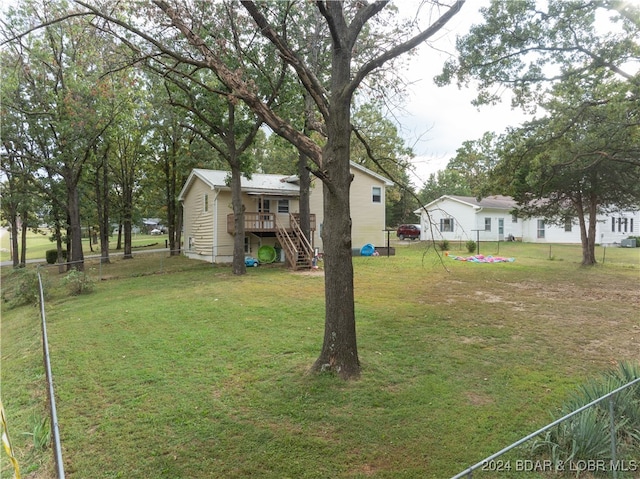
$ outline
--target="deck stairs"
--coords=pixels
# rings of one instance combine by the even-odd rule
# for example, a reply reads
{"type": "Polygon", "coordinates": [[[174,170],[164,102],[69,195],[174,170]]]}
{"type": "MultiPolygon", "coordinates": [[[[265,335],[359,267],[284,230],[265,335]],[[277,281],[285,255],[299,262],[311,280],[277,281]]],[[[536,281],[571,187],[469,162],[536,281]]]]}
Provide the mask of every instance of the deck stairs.
{"type": "Polygon", "coordinates": [[[302,231],[298,222],[292,214],[290,217],[290,228],[286,229],[278,222],[276,236],[285,253],[285,260],[287,267],[294,270],[305,269],[311,269],[313,266],[314,250],[309,241],[302,231]]]}

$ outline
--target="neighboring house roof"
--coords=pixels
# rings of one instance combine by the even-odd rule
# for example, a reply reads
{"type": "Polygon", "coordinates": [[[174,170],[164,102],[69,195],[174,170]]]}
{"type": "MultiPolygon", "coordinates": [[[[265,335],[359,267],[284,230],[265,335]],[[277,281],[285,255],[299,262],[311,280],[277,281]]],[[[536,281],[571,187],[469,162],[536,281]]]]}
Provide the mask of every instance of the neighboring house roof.
{"type": "MultiPolygon", "coordinates": [[[[241,179],[241,187],[243,192],[254,195],[299,196],[299,180],[298,176],[279,175],[253,173],[250,180],[243,176],[241,179]]],[[[198,178],[214,189],[230,189],[227,181],[230,175],[229,171],[203,169],[193,169],[179,195],[178,199],[183,200],[194,181],[198,178]]],[[[364,167],[353,162],[350,162],[352,168],[354,168],[378,180],[388,186],[393,186],[394,183],[380,175],[364,167]]]]}
{"type": "MultiPolygon", "coordinates": [[[[440,203],[448,199],[456,202],[470,206],[476,209],[487,208],[508,210],[509,211],[515,208],[517,204],[513,198],[508,196],[496,195],[486,197],[479,200],[476,197],[449,195],[444,195],[424,206],[428,209],[438,203],[440,203]]],[[[424,208],[420,208],[413,213],[419,214],[424,208]]]]}

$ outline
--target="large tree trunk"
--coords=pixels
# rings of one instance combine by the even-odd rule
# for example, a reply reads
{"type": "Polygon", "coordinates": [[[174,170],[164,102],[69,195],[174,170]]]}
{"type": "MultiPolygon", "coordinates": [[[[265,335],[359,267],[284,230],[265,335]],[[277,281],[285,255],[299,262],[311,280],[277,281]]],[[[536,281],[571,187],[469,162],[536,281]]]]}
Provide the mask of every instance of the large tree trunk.
{"type": "Polygon", "coordinates": [[[345,379],[357,378],[360,374],[360,366],[357,349],[354,300],[350,204],[349,196],[352,177],[350,170],[350,95],[345,98],[344,87],[349,82],[350,66],[350,52],[344,50],[334,52],[332,70],[332,92],[330,118],[327,124],[328,141],[323,151],[323,182],[324,214],[322,235],[324,250],[325,274],[325,330],[322,350],[312,369],[316,371],[332,371],[345,379]]]}
{"type": "MultiPolygon", "coordinates": [[[[80,217],[79,206],[79,194],[77,186],[73,181],[67,180],[68,213],[70,244],[70,254],[68,258],[70,268],[80,271],[84,271],[84,263],[80,217]]],[[[69,173],[65,178],[72,176],[69,173]]]]}
{"type": "Polygon", "coordinates": [[[589,204],[589,223],[587,226],[585,219],[585,208],[581,198],[578,200],[574,200],[574,205],[577,213],[580,230],[582,250],[582,265],[586,266],[595,265],[597,262],[595,257],[596,223],[596,206],[593,202],[589,204]]]}
{"type": "Polygon", "coordinates": [[[241,171],[239,166],[235,164],[231,164],[231,180],[232,202],[234,217],[234,237],[233,260],[232,267],[234,275],[242,275],[246,273],[246,265],[244,259],[244,248],[245,226],[244,215],[245,207],[242,202],[241,181],[241,171]]]}
{"type": "Polygon", "coordinates": [[[123,226],[124,228],[124,248],[123,259],[133,259],[132,248],[132,239],[133,217],[133,194],[129,185],[126,182],[123,186],[124,218],[123,226]]]}
{"type": "Polygon", "coordinates": [[[96,192],[97,212],[99,228],[101,259],[101,263],[104,264],[110,263],[109,252],[109,237],[110,233],[109,218],[108,163],[108,150],[104,153],[101,167],[96,169],[96,192]]]}
{"type": "Polygon", "coordinates": [[[20,267],[26,266],[26,260],[27,238],[28,226],[27,222],[24,218],[27,216],[23,214],[23,219],[21,227],[21,239],[20,262],[20,267]]]}
{"type": "Polygon", "coordinates": [[[18,230],[18,219],[16,214],[12,214],[10,221],[10,237],[11,249],[12,263],[14,268],[20,267],[19,253],[18,230]]]}

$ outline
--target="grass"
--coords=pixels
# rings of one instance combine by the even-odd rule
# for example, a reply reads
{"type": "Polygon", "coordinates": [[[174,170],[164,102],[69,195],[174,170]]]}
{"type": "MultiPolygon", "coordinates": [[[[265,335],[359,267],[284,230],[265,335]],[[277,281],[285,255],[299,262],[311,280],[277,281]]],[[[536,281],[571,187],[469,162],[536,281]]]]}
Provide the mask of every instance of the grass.
{"type": "MultiPolygon", "coordinates": [[[[45,260],[47,250],[57,249],[55,243],[50,240],[50,233],[37,233],[29,232],[27,236],[27,249],[26,260],[45,260]]],[[[139,251],[149,248],[165,248],[166,235],[159,236],[155,236],[143,234],[134,234],[132,240],[132,247],[139,251]]],[[[5,230],[0,230],[0,261],[11,261],[11,255],[10,234],[5,230]]],[[[91,245],[89,238],[83,238],[83,253],[86,258],[92,255],[99,255],[99,245],[91,245]]],[[[115,250],[117,236],[112,236],[110,240],[110,253],[122,253],[123,250],[115,250]]]]}
{"type": "MultiPolygon", "coordinates": [[[[152,254],[88,269],[102,278],[92,294],[70,297],[61,286],[56,269],[46,268],[51,294],[46,308],[66,471],[69,478],[155,477],[376,478],[447,478],[549,422],[551,414],[583,383],[620,360],[640,360],[637,346],[640,333],[638,283],[640,268],[639,250],[607,249],[605,263],[592,268],[581,268],[579,247],[552,246],[553,260],[549,260],[549,246],[500,243],[499,255],[516,257],[515,263],[469,264],[438,257],[419,243],[398,242],[395,257],[354,257],[357,319],[362,380],[346,383],[331,376],[306,374],[321,348],[324,318],[322,273],[292,273],[276,265],[250,269],[244,277],[234,277],[229,268],[152,254]]],[[[37,308],[27,306],[8,310],[2,305],[2,394],[15,448],[23,471],[39,478],[51,477],[50,451],[43,453],[29,443],[34,417],[43,417],[45,402],[37,308]]],[[[496,254],[498,245],[481,244],[482,254],[496,254]]],[[[536,477],[540,475],[512,471],[499,477],[536,477]]],[[[3,271],[3,288],[11,283],[9,272],[3,271]]],[[[2,456],[2,478],[10,469],[2,456]]]]}

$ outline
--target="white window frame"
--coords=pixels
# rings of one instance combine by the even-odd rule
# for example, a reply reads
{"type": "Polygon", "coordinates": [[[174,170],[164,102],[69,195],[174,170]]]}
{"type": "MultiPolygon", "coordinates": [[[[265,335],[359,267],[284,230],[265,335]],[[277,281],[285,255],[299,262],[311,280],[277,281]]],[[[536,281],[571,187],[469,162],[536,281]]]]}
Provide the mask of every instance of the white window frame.
{"type": "Polygon", "coordinates": [[[378,186],[372,186],[372,203],[376,203],[377,204],[382,203],[382,187],[378,186]],[[375,194],[377,190],[378,194],[375,194]]]}
{"type": "Polygon", "coordinates": [[[280,199],[278,200],[277,211],[278,213],[287,214],[288,214],[290,210],[289,199],[280,199]]]}

